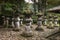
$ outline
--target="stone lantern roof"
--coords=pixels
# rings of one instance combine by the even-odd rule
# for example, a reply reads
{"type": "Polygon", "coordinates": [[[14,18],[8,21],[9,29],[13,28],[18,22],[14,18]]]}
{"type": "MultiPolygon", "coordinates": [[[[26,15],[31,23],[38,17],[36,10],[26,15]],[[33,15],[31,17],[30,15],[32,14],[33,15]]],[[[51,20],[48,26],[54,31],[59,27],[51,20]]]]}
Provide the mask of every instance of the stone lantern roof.
{"type": "Polygon", "coordinates": [[[42,16],[44,14],[41,12],[37,12],[36,16],[37,15],[38,16],[42,16]]]}
{"type": "Polygon", "coordinates": [[[52,18],[54,16],[49,16],[49,18],[52,18]]]}
{"type": "Polygon", "coordinates": [[[48,12],[53,12],[60,13],[60,6],[56,6],[56,7],[51,8],[46,11],[48,12]]]}
{"type": "Polygon", "coordinates": [[[54,16],[54,19],[59,18],[56,16],[54,16]]]}
{"type": "Polygon", "coordinates": [[[23,18],[24,16],[25,15],[20,15],[20,18],[23,18]]]}
{"type": "Polygon", "coordinates": [[[45,16],[42,18],[47,19],[47,17],[45,16]]]}
{"type": "Polygon", "coordinates": [[[24,15],[30,14],[28,15],[33,14],[31,10],[27,9],[25,10],[24,11],[24,15]]]}

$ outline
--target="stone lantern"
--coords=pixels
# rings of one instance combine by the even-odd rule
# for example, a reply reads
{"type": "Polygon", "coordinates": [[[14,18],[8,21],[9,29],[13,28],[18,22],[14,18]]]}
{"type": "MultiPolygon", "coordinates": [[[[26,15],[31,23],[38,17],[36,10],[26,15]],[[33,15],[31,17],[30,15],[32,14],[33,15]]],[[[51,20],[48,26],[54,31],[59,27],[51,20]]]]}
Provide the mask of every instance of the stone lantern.
{"type": "Polygon", "coordinates": [[[33,33],[31,28],[32,22],[33,21],[31,17],[32,16],[32,12],[30,10],[26,10],[24,14],[25,16],[25,20],[24,18],[25,23],[26,27],[25,25],[25,30],[22,35],[27,37],[32,36],[33,36],[33,33]]]}
{"type": "Polygon", "coordinates": [[[41,13],[37,14],[38,18],[37,19],[37,25],[38,25],[36,29],[36,30],[41,31],[43,31],[43,27],[42,29],[43,24],[42,21],[43,21],[43,17],[42,13],[40,14],[41,13]]]}
{"type": "Polygon", "coordinates": [[[5,27],[9,27],[9,22],[10,18],[6,16],[2,16],[3,20],[3,26],[5,27]]]}
{"type": "Polygon", "coordinates": [[[18,12],[15,16],[14,21],[14,27],[15,25],[14,30],[19,31],[20,27],[20,18],[18,12]]]}
{"type": "Polygon", "coordinates": [[[6,24],[5,22],[7,28],[8,26],[9,28],[9,19],[11,18],[7,17],[6,18],[6,24]]]}
{"type": "Polygon", "coordinates": [[[49,24],[47,28],[52,29],[54,28],[53,20],[52,16],[49,16],[49,24]]]}
{"type": "Polygon", "coordinates": [[[47,22],[48,20],[46,16],[44,16],[44,21],[43,22],[44,26],[47,26],[47,22]]]}
{"type": "Polygon", "coordinates": [[[5,16],[2,16],[3,20],[3,26],[5,26],[6,20],[5,21],[5,16]]]}
{"type": "Polygon", "coordinates": [[[21,15],[20,16],[20,26],[24,25],[23,24],[23,17],[25,16],[21,15]]]}
{"type": "Polygon", "coordinates": [[[14,28],[15,24],[14,26],[14,18],[12,18],[11,26],[14,28]]]}
{"type": "Polygon", "coordinates": [[[56,16],[54,16],[54,27],[59,27],[58,21],[58,17],[56,16]]]}

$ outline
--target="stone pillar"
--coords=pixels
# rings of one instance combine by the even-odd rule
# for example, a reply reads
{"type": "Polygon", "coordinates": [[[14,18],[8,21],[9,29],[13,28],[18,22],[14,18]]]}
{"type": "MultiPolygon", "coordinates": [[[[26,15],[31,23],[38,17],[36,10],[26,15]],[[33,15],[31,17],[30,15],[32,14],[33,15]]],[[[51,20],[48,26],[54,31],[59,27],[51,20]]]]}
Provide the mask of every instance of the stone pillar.
{"type": "Polygon", "coordinates": [[[14,20],[15,20],[14,25],[15,23],[15,29],[18,30],[20,29],[20,17],[15,17],[14,20]]]}
{"type": "Polygon", "coordinates": [[[36,30],[41,31],[43,31],[42,27],[43,25],[42,21],[43,21],[42,15],[37,15],[38,17],[37,22],[38,28],[37,26],[36,30]]]}
{"type": "Polygon", "coordinates": [[[51,15],[49,18],[49,23],[48,27],[49,29],[53,29],[54,28],[53,19],[51,15]]]}
{"type": "Polygon", "coordinates": [[[54,16],[54,27],[59,27],[58,21],[58,17],[56,16],[54,16]]]}
{"type": "Polygon", "coordinates": [[[48,21],[45,15],[44,17],[44,22],[43,22],[45,27],[46,25],[47,27],[47,21],[48,21]]]}

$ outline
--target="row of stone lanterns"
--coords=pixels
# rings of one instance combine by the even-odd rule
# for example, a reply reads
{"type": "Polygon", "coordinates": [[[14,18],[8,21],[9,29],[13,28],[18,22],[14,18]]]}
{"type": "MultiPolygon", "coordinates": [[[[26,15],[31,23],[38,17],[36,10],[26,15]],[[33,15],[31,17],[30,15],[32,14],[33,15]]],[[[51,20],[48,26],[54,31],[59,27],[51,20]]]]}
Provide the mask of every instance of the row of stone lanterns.
{"type": "MultiPolygon", "coordinates": [[[[48,23],[52,28],[53,24],[55,27],[58,26],[59,26],[58,21],[58,17],[56,16],[55,15],[53,19],[52,16],[49,16],[49,20],[48,18],[45,17],[47,16],[43,17],[44,16],[39,14],[37,15],[38,17],[37,21],[38,25],[38,26],[43,25],[47,26],[48,23]]],[[[23,18],[20,19],[19,17],[14,17],[16,18],[12,18],[12,23],[11,23],[14,28],[14,21],[17,23],[18,20],[19,24],[17,24],[17,26],[20,25],[24,24],[23,23],[23,18]]],[[[27,15],[29,16],[25,15],[25,18],[26,26],[27,24],[31,26],[32,24],[33,19],[32,19],[30,14],[27,15]]],[[[4,16],[2,16],[4,21],[3,25],[7,24],[6,25],[8,26],[9,24],[9,20],[11,20],[7,17],[6,19],[4,16]]]]}
{"type": "MultiPolygon", "coordinates": [[[[37,24],[38,22],[38,26],[43,25],[47,25],[49,22],[50,27],[51,26],[55,25],[53,26],[59,26],[58,21],[58,17],[56,16],[55,15],[53,19],[51,15],[48,20],[45,15],[44,19],[43,16],[44,15],[39,15],[38,13],[37,17],[38,15],[37,24]],[[47,24],[47,22],[48,22],[48,23],[47,24]]],[[[25,18],[26,24],[27,26],[27,24],[31,26],[32,24],[33,19],[31,18],[30,13],[27,17],[27,15],[25,16],[26,20],[25,18]],[[27,21],[30,21],[28,24],[27,21]]],[[[15,18],[16,19],[12,18],[12,25],[14,28],[14,21],[16,21],[16,20],[20,22],[20,23],[16,25],[22,25],[23,23],[23,18],[20,19],[19,17],[15,17],[15,18]]],[[[6,20],[4,16],[2,16],[4,21],[3,25],[5,25],[5,23],[8,27],[9,23],[9,18],[7,16],[6,20]]]]}
{"type": "Polygon", "coordinates": [[[3,16],[2,15],[3,21],[3,26],[6,27],[4,26],[8,27],[9,25],[9,19],[10,21],[9,17],[3,16]]]}
{"type": "Polygon", "coordinates": [[[52,17],[51,15],[49,18],[49,23],[48,28],[60,27],[59,26],[58,20],[59,21],[57,16],[52,17]]]}
{"type": "MultiPolygon", "coordinates": [[[[44,17],[43,14],[40,13],[36,16],[38,16],[37,21],[37,25],[38,25],[36,29],[37,30],[41,30],[39,31],[43,30],[42,26],[44,25],[48,27],[49,28],[53,28],[54,26],[57,27],[59,26],[58,21],[58,20],[57,16],[54,16],[54,20],[53,20],[52,16],[51,17],[50,15],[48,20],[45,15],[44,17]],[[48,23],[47,22],[49,22],[49,26],[48,23]],[[53,22],[53,21],[54,21],[54,25],[53,22]]],[[[32,14],[33,13],[26,13],[25,11],[24,15],[24,19],[26,27],[25,25],[25,31],[22,33],[26,36],[32,36],[33,34],[32,29],[31,31],[31,27],[33,19],[31,18],[32,14]]],[[[13,26],[14,30],[20,30],[20,24],[21,26],[20,22],[23,23],[23,19],[22,18],[20,19],[19,15],[17,15],[13,18],[12,19],[12,23],[11,21],[12,25],[12,28],[13,26]]],[[[9,25],[9,18],[7,16],[7,19],[4,19],[4,26],[6,23],[7,28],[9,25]]],[[[3,18],[5,18],[4,15],[3,18]]],[[[29,12],[29,11],[28,10],[28,12],[29,12]]]]}
{"type": "Polygon", "coordinates": [[[9,26],[9,22],[11,24],[12,27],[15,27],[15,24],[18,23],[16,26],[20,25],[21,24],[22,25],[22,21],[23,21],[23,19],[20,19],[20,17],[19,16],[17,16],[13,18],[7,17],[6,16],[2,16],[4,22],[3,22],[3,26],[7,26],[8,27],[9,26]],[[11,20],[9,21],[9,20],[11,20]],[[11,21],[11,22],[10,22],[11,21]],[[16,23],[15,22],[16,22],[16,23]],[[18,23],[19,22],[19,23],[18,23]]]}
{"type": "Polygon", "coordinates": [[[44,30],[40,27],[45,26],[50,29],[54,28],[55,27],[59,27],[59,25],[58,21],[59,21],[57,16],[51,17],[53,16],[49,16],[49,18],[45,16],[43,16],[43,15],[39,13],[37,16],[38,16],[37,22],[38,26],[36,29],[39,30],[44,30]]]}

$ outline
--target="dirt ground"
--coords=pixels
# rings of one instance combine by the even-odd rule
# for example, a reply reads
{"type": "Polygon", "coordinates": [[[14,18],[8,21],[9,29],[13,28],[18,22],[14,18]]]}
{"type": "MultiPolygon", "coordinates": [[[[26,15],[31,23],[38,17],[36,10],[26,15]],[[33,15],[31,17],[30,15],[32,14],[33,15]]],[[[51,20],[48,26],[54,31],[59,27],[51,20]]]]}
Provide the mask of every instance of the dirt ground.
{"type": "MultiPolygon", "coordinates": [[[[48,39],[43,37],[42,35],[48,34],[46,33],[50,34],[47,32],[50,30],[51,32],[51,29],[45,29],[44,28],[46,27],[43,28],[45,30],[43,31],[37,31],[34,29],[38,26],[34,25],[31,25],[34,27],[32,27],[33,35],[32,37],[25,37],[20,34],[22,34],[24,30],[23,31],[24,27],[25,26],[21,26],[21,29],[18,31],[13,31],[13,28],[1,28],[0,31],[0,40],[51,40],[53,39],[48,39]],[[44,33],[45,33],[46,34],[44,34],[44,33]]],[[[57,39],[56,40],[60,40],[59,37],[60,39],[60,36],[56,36],[57,39]]]]}

